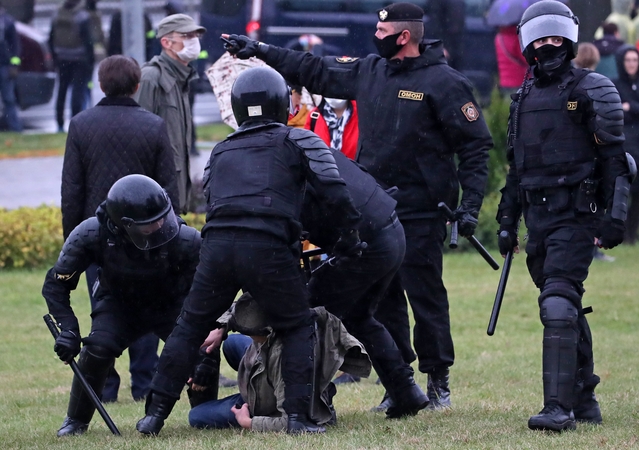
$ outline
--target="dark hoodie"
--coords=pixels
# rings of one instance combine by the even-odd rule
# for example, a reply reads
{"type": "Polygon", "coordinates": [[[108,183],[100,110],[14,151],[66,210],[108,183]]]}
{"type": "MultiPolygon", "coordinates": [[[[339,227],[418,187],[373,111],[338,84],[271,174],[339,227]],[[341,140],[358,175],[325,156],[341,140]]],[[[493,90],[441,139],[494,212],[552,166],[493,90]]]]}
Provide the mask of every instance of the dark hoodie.
{"type": "Polygon", "coordinates": [[[623,45],[615,55],[619,77],[614,82],[620,96],[622,103],[629,103],[630,107],[629,111],[624,111],[624,133],[626,137],[624,145],[624,149],[632,155],[637,161],[639,158],[639,72],[632,77],[627,73],[624,67],[624,61],[625,55],[629,52],[634,52],[639,56],[639,51],[634,47],[630,45],[623,45]]]}

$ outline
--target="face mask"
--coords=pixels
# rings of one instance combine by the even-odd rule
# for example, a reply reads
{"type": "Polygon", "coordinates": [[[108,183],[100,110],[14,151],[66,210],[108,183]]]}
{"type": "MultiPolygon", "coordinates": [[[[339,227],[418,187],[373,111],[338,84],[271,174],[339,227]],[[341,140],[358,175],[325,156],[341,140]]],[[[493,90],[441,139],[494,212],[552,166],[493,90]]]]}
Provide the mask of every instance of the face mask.
{"type": "Polygon", "coordinates": [[[396,45],[397,38],[401,35],[401,31],[393,35],[389,35],[382,39],[378,39],[375,35],[373,39],[379,55],[384,58],[389,59],[396,55],[405,45],[396,45]]]}
{"type": "Polygon", "coordinates": [[[544,72],[550,75],[557,69],[561,67],[566,62],[567,50],[563,44],[558,47],[551,44],[546,44],[536,49],[535,52],[538,62],[539,69],[544,72]]]}
{"type": "Polygon", "coordinates": [[[199,56],[201,49],[199,38],[192,38],[183,41],[184,48],[178,52],[177,51],[177,55],[183,62],[188,62],[196,60],[199,56]]]}
{"type": "Polygon", "coordinates": [[[334,110],[340,110],[346,108],[348,101],[348,100],[343,99],[325,98],[326,103],[334,110]]]}

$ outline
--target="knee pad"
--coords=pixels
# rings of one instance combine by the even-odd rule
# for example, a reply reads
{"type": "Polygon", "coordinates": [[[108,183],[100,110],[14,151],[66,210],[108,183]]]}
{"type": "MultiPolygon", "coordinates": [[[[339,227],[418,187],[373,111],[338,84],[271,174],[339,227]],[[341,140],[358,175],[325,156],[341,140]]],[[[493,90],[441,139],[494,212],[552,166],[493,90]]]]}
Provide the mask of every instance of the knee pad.
{"type": "Polygon", "coordinates": [[[583,288],[578,288],[569,280],[557,277],[555,277],[546,279],[539,298],[540,307],[541,306],[542,301],[551,296],[558,296],[569,300],[578,306],[581,304],[581,300],[583,293],[583,288]]]}
{"type": "Polygon", "coordinates": [[[92,358],[105,359],[114,358],[118,356],[112,349],[105,347],[97,345],[88,345],[83,348],[84,352],[85,350],[92,358]]]}
{"type": "Polygon", "coordinates": [[[578,308],[568,299],[560,296],[552,295],[540,300],[540,318],[544,327],[561,328],[577,328],[578,314],[578,308]]]}

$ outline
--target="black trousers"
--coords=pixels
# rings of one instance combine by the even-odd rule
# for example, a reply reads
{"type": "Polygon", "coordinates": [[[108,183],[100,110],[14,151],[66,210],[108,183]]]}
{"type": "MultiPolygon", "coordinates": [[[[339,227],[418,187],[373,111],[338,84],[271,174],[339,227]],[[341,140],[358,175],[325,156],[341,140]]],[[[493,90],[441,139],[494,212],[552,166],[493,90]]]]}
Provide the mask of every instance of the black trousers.
{"type": "Polygon", "coordinates": [[[339,262],[334,266],[325,265],[314,273],[309,283],[311,294],[311,302],[313,306],[324,306],[327,310],[341,319],[349,332],[363,343],[382,382],[389,391],[412,376],[413,372],[408,363],[404,361],[401,353],[390,334],[383,325],[373,317],[378,303],[383,296],[390,282],[401,265],[405,251],[405,239],[402,224],[395,218],[388,226],[370,236],[362,236],[368,245],[360,258],[350,258],[339,262]]]}
{"type": "Polygon", "coordinates": [[[56,118],[58,126],[61,129],[64,125],[64,109],[68,88],[72,87],[71,100],[71,118],[85,109],[88,84],[91,80],[93,67],[88,62],[72,61],[58,61],[58,72],[59,80],[56,104],[56,118]]]}
{"type": "Polygon", "coordinates": [[[188,378],[199,348],[211,329],[216,328],[216,321],[231,305],[240,289],[249,292],[265,312],[269,325],[283,338],[282,371],[287,396],[284,406],[287,413],[307,413],[311,393],[310,388],[313,372],[312,357],[314,324],[309,307],[308,294],[299,263],[299,250],[294,250],[279,239],[258,231],[227,231],[215,229],[205,233],[200,252],[200,259],[190,292],[185,301],[181,315],[161,354],[157,372],[153,379],[151,390],[177,399],[188,378]]]}
{"type": "MultiPolygon", "coordinates": [[[[158,358],[157,354],[159,339],[154,333],[149,333],[130,343],[128,347],[129,359],[129,369],[131,376],[131,394],[134,399],[140,399],[145,397],[148,393],[151,381],[157,365],[158,358]]],[[[102,401],[113,401],[117,400],[120,383],[120,376],[113,365],[110,371],[105,384],[102,394],[102,401]]],[[[92,309],[93,310],[97,305],[97,300],[93,294],[93,290],[98,277],[98,265],[92,264],[85,272],[92,309]]]]}
{"type": "MultiPolygon", "coordinates": [[[[592,215],[575,213],[571,210],[560,212],[549,212],[546,205],[530,205],[523,211],[529,235],[526,247],[526,261],[529,272],[536,286],[542,291],[547,278],[567,280],[580,295],[584,292],[583,284],[586,279],[593,256],[594,239],[600,220],[592,215]]],[[[583,385],[585,389],[592,388],[598,384],[599,378],[594,372],[594,362],[591,333],[586,317],[581,313],[578,320],[579,336],[578,353],[577,357],[578,371],[576,375],[576,384],[583,385]]],[[[578,311],[582,311],[582,301],[574,301],[578,311]]]]}
{"type": "Polygon", "coordinates": [[[393,290],[389,290],[380,304],[375,317],[388,328],[405,355],[410,347],[408,323],[407,309],[403,289],[408,297],[414,315],[415,325],[413,332],[413,340],[419,363],[419,370],[424,373],[429,373],[449,367],[454,364],[454,348],[450,329],[449,306],[447,292],[442,280],[443,270],[443,247],[446,234],[445,220],[439,218],[419,220],[419,224],[403,222],[406,232],[406,254],[398,275],[399,279],[392,283],[393,290]]]}

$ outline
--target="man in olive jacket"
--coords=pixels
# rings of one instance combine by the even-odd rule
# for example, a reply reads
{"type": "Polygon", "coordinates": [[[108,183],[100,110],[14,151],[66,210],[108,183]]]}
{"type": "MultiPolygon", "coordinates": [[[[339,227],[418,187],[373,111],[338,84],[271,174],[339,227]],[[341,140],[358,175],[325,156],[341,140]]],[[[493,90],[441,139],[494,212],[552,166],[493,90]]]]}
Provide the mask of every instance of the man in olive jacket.
{"type": "Polygon", "coordinates": [[[182,214],[187,212],[191,183],[189,172],[189,157],[191,146],[192,113],[189,101],[189,82],[198,77],[197,72],[188,63],[196,59],[200,53],[199,37],[207,30],[195,24],[192,18],[183,14],[175,14],[165,17],[158,25],[158,35],[162,48],[161,54],[156,56],[143,66],[140,87],[135,98],[142,107],[164,119],[167,125],[171,145],[173,149],[179,194],[179,202],[182,214]]]}
{"type": "MultiPolygon", "coordinates": [[[[204,344],[205,351],[211,351],[219,345],[226,329],[237,331],[243,335],[231,334],[224,344],[223,350],[229,364],[238,370],[238,385],[241,393],[218,400],[212,400],[193,407],[189,414],[189,423],[195,428],[217,428],[240,427],[260,432],[279,432],[287,429],[287,415],[283,407],[285,396],[282,375],[282,340],[267,325],[264,312],[249,294],[245,293],[218,321],[223,327],[211,332],[204,344]]],[[[339,319],[326,311],[322,306],[312,309],[317,325],[315,336],[315,358],[316,366],[312,400],[309,415],[317,424],[335,424],[336,416],[331,401],[337,390],[331,381],[337,370],[344,370],[357,376],[368,377],[371,370],[371,362],[362,344],[348,332],[339,319]]],[[[198,389],[198,367],[190,388],[198,389]]]]}

